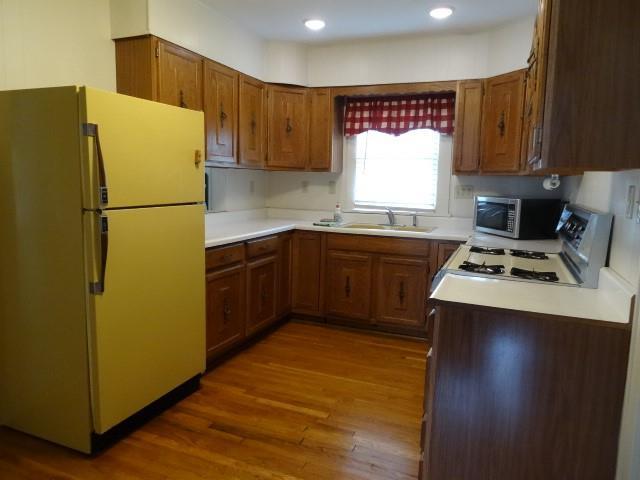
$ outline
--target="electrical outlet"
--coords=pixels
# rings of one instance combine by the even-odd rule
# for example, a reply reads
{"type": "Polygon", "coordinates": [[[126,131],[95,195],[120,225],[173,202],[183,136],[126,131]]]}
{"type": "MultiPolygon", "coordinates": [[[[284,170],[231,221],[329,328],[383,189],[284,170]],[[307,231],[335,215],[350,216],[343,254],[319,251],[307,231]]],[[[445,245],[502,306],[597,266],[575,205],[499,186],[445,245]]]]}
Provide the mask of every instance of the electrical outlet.
{"type": "Polygon", "coordinates": [[[631,219],[634,217],[634,210],[636,203],[636,185],[629,185],[627,194],[627,198],[626,215],[625,213],[626,218],[631,219]]]}
{"type": "Polygon", "coordinates": [[[249,184],[249,188],[250,194],[254,194],[255,192],[255,182],[254,180],[250,180],[249,184]]]}
{"type": "Polygon", "coordinates": [[[473,198],[474,194],[474,187],[470,185],[458,185],[455,187],[454,198],[459,199],[469,199],[473,198]]]}
{"type": "Polygon", "coordinates": [[[329,190],[329,194],[336,194],[336,181],[332,180],[328,182],[329,190]]]}
{"type": "Polygon", "coordinates": [[[301,185],[302,187],[302,191],[303,193],[307,193],[308,192],[309,182],[305,180],[306,181],[302,181],[301,185]]]}

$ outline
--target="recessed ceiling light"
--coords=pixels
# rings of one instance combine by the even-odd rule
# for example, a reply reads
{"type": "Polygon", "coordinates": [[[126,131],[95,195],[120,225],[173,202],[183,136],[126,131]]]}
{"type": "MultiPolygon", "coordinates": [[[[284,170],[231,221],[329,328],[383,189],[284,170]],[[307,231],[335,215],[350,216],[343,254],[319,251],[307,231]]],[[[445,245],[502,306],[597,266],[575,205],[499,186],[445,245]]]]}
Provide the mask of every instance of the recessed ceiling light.
{"type": "Polygon", "coordinates": [[[322,30],[325,26],[326,25],[325,21],[324,21],[320,19],[309,19],[304,22],[304,24],[307,28],[311,30],[316,31],[322,30]]]}
{"type": "Polygon", "coordinates": [[[452,15],[453,11],[453,8],[449,7],[438,7],[433,9],[429,11],[430,16],[436,19],[440,20],[445,19],[452,15]]]}

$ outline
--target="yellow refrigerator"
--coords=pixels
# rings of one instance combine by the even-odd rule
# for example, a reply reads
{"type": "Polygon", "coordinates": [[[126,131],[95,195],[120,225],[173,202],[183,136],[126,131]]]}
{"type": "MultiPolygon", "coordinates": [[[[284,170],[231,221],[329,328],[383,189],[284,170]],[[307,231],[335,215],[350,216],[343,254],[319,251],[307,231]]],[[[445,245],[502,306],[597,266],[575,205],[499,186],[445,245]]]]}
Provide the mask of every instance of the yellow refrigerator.
{"type": "Polygon", "coordinates": [[[0,335],[0,424],[88,453],[142,411],[195,387],[205,367],[204,226],[203,113],[85,87],[62,87],[0,92],[0,335]]]}

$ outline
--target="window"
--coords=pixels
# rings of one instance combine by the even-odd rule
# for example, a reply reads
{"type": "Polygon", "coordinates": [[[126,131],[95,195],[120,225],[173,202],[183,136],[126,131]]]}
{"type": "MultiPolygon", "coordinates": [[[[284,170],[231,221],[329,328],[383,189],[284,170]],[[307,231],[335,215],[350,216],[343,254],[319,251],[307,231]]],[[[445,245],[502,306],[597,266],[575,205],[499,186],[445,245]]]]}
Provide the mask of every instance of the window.
{"type": "Polygon", "coordinates": [[[439,160],[441,156],[441,136],[437,131],[426,129],[410,131],[399,136],[394,136],[372,130],[356,135],[354,148],[355,152],[351,154],[353,182],[352,208],[371,209],[390,208],[410,210],[437,211],[448,210],[448,173],[441,168],[439,160]]]}

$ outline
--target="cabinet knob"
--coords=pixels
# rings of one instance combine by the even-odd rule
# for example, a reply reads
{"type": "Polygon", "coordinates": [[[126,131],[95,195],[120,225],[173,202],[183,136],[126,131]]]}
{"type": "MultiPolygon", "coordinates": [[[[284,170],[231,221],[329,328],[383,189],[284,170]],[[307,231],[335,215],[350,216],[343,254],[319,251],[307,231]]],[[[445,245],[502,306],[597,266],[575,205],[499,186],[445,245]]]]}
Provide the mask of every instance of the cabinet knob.
{"type": "Polygon", "coordinates": [[[350,276],[346,276],[345,283],[345,294],[347,298],[350,297],[351,289],[351,285],[350,276]]]}
{"type": "Polygon", "coordinates": [[[194,162],[197,168],[202,162],[202,151],[198,149],[196,149],[194,155],[194,162]]]}
{"type": "Polygon", "coordinates": [[[292,120],[288,117],[287,116],[286,123],[286,130],[287,134],[289,134],[293,131],[293,127],[291,121],[292,120]]]}
{"type": "Polygon", "coordinates": [[[224,122],[227,118],[228,117],[224,110],[224,106],[222,102],[220,105],[220,124],[221,128],[224,128],[224,122]]]}
{"type": "Polygon", "coordinates": [[[500,119],[497,126],[501,137],[504,137],[505,133],[506,124],[505,123],[505,113],[506,112],[502,111],[500,117],[500,119]]]}

